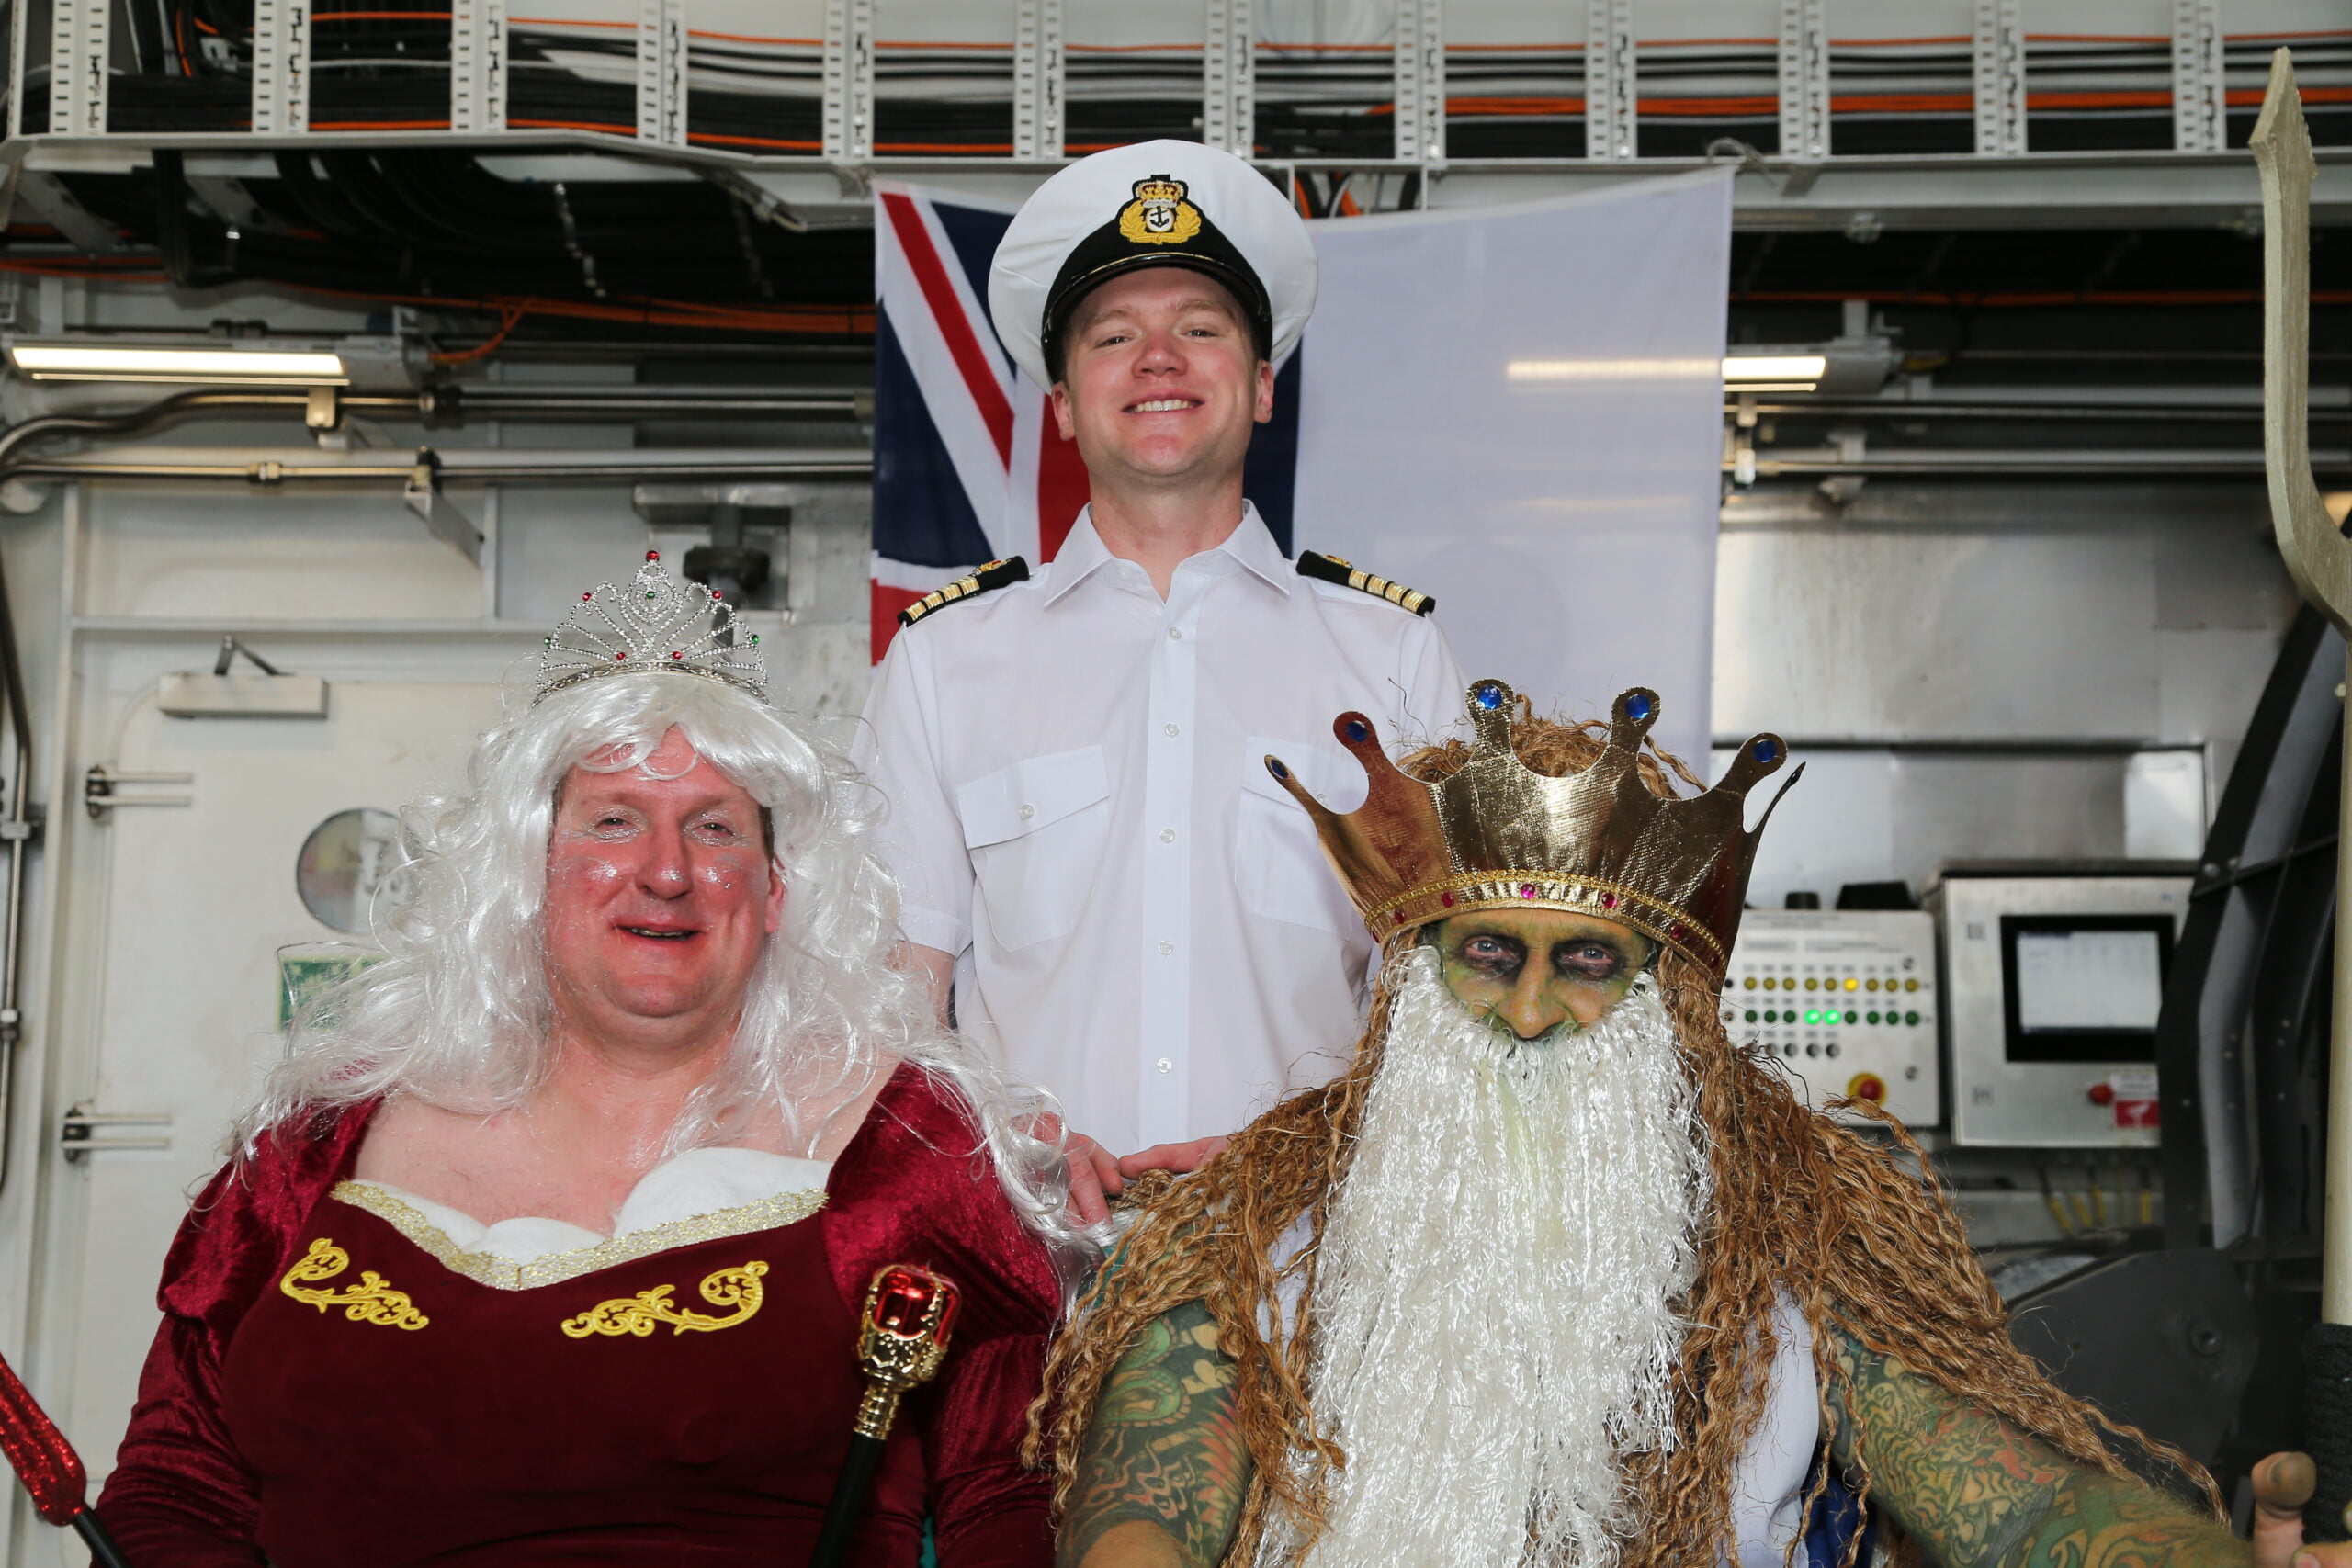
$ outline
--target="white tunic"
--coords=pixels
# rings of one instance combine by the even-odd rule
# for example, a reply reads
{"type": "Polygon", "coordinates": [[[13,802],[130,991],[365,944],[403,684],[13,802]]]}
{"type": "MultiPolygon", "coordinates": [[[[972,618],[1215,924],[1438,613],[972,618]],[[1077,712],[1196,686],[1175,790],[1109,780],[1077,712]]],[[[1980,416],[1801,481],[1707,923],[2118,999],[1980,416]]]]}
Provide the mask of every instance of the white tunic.
{"type": "Polygon", "coordinates": [[[1364,775],[1330,730],[1343,710],[1369,714],[1388,747],[1448,730],[1463,712],[1461,671],[1433,622],[1362,592],[1298,576],[1252,508],[1226,544],[1181,564],[1163,604],[1140,566],[1111,556],[1083,512],[1057,558],[1026,581],[944,607],[900,632],[877,672],[859,759],[892,803],[884,855],[905,886],[904,931],[911,942],[958,955],[958,1021],[998,1039],[1008,1073],[1057,1093],[1070,1126],[1117,1151],[1238,1130],[1283,1093],[1332,1077],[1353,1043],[1370,938],[1321,854],[1310,820],[1265,772],[1264,756],[1276,753],[1334,810],[1363,804],[1364,775]]]}

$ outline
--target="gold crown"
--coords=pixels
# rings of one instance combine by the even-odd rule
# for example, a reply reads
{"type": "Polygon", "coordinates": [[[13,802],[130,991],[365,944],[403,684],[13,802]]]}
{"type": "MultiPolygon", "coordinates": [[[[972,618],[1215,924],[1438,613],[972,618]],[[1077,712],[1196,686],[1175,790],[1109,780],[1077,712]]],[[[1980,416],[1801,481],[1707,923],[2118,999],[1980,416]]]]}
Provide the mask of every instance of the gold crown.
{"type": "Polygon", "coordinates": [[[1134,199],[1148,202],[1177,202],[1184,199],[1187,193],[1187,185],[1165,175],[1159,175],[1138,181],[1131,187],[1134,199]]]}
{"type": "Polygon", "coordinates": [[[1764,824],[1745,828],[1745,795],[1786,761],[1786,745],[1770,733],[1751,738],[1716,786],[1690,799],[1657,795],[1642,781],[1637,765],[1641,745],[1660,710],[1656,693],[1635,687],[1616,698],[1606,747],[1588,769],[1558,778],[1535,773],[1518,758],[1509,734],[1518,694],[1501,681],[1483,680],[1469,687],[1465,702],[1476,732],[1470,760],[1447,778],[1428,784],[1408,778],[1390,762],[1368,717],[1351,711],[1334,721],[1334,734],[1365,769],[1371,789],[1363,809],[1335,814],[1312,798],[1278,758],[1265,759],[1270,772],[1313,817],[1327,856],[1377,938],[1464,913],[1502,908],[1563,909],[1618,921],[1677,948],[1720,979],[1736,933],[1753,855],[1764,824]]]}

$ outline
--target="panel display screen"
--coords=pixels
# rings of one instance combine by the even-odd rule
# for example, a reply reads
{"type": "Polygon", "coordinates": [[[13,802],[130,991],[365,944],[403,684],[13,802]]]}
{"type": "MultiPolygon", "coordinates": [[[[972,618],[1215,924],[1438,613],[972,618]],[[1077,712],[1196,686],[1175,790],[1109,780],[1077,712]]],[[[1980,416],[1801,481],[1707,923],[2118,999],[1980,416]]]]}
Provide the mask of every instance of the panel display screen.
{"type": "Polygon", "coordinates": [[[2152,1062],[2174,927],[2171,916],[2005,916],[2001,918],[2006,1022],[2006,1055],[2010,1062],[2152,1062]]]}

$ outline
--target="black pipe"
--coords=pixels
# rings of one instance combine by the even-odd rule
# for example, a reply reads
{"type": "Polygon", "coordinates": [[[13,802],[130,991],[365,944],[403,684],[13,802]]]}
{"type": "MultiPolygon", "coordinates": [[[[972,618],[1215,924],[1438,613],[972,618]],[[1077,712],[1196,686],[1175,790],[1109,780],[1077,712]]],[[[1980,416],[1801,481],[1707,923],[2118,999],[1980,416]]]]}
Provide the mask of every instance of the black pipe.
{"type": "Polygon", "coordinates": [[[860,1433],[852,1435],[847,1454],[816,1544],[809,1560],[810,1568],[838,1568],[848,1560],[848,1550],[876,1470],[887,1445],[885,1441],[860,1433]]]}
{"type": "Polygon", "coordinates": [[[89,1550],[96,1568],[130,1568],[129,1560],[103,1524],[90,1508],[85,1507],[73,1517],[72,1525],[89,1550]]]}

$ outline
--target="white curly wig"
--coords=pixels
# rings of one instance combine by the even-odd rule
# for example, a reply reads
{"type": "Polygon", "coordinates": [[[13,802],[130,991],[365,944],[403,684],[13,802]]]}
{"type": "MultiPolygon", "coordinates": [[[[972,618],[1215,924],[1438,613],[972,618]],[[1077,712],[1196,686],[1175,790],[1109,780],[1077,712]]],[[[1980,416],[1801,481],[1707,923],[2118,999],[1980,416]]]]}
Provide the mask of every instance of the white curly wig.
{"type": "Polygon", "coordinates": [[[885,802],[834,744],[802,721],[718,681],[648,672],[598,679],[557,694],[485,733],[473,750],[463,788],[423,796],[402,811],[407,897],[378,920],[384,957],[323,996],[296,1020],[288,1055],[233,1128],[236,1152],[249,1155],[263,1133],[397,1092],[452,1110],[486,1113],[521,1104],[550,1072],[550,1003],[541,943],[547,855],[557,790],[574,765],[617,773],[641,765],[673,728],[761,805],[791,893],[750,985],[727,1064],[695,1092],[668,1137],[670,1154],[716,1142],[744,1107],[774,1107],[796,1144],[814,1138],[800,1108],[831,1101],[892,1058],[914,1064],[971,1110],[1007,1195],[1026,1224],[1052,1245],[1067,1279],[1086,1259],[1088,1245],[1066,1220],[1067,1170],[1062,1148],[1025,1130],[1054,1105],[1042,1092],[1009,1087],[977,1048],[936,1027],[926,990],[887,960],[898,938],[899,888],[873,851],[885,802]]]}

